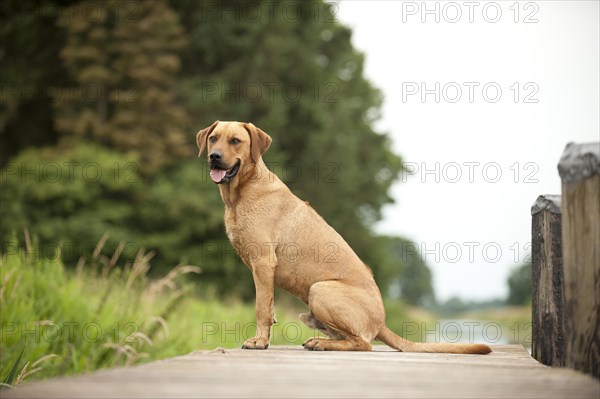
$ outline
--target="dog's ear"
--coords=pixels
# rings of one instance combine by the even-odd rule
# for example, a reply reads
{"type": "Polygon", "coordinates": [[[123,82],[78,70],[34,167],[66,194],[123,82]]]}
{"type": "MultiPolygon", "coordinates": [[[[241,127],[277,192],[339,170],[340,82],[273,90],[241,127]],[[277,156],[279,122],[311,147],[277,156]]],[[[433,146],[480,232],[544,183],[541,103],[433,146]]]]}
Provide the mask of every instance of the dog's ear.
{"type": "Polygon", "coordinates": [[[259,128],[258,128],[251,123],[244,123],[244,127],[248,132],[250,136],[251,140],[251,155],[254,162],[258,162],[262,155],[266,152],[270,145],[272,141],[272,139],[269,135],[259,128]]]}
{"type": "Polygon", "coordinates": [[[199,149],[198,157],[200,157],[205,149],[208,135],[212,132],[219,122],[219,120],[218,120],[213,123],[213,124],[206,128],[199,131],[196,136],[197,145],[199,149]]]}

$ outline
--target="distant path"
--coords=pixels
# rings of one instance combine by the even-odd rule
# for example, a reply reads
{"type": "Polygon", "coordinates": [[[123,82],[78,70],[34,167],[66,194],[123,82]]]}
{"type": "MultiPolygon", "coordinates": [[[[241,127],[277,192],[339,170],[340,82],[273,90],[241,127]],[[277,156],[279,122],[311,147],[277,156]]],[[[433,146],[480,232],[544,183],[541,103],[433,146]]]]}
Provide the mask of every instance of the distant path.
{"type": "Polygon", "coordinates": [[[308,352],[299,347],[276,346],[264,351],[255,351],[238,349],[195,352],[188,355],[129,368],[108,370],[81,376],[32,383],[16,390],[2,392],[2,397],[105,398],[209,397],[308,398],[336,397],[343,398],[368,397],[449,398],[600,398],[600,382],[575,371],[547,367],[538,363],[519,345],[493,346],[494,353],[485,356],[469,355],[421,354],[395,352],[386,347],[376,346],[373,352],[308,352]]]}

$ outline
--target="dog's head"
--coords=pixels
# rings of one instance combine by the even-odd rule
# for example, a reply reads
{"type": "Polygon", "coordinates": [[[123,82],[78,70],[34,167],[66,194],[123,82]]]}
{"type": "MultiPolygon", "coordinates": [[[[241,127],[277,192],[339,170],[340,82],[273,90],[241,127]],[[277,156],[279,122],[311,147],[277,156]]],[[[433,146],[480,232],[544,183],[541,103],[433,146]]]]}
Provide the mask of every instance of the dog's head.
{"type": "Polygon", "coordinates": [[[200,157],[206,148],[207,149],[211,180],[218,184],[227,184],[242,170],[246,173],[260,160],[262,155],[269,147],[272,140],[270,136],[251,123],[233,122],[224,122],[216,121],[210,126],[198,132],[196,138],[200,157]]]}

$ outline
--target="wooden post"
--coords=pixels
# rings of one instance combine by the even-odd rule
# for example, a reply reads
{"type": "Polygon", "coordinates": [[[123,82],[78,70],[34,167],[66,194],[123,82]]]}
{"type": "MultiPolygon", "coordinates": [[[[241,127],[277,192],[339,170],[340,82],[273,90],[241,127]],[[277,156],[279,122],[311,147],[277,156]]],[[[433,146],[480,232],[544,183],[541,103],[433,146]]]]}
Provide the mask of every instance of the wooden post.
{"type": "Polygon", "coordinates": [[[531,209],[532,219],[532,356],[543,364],[551,366],[565,366],[564,319],[563,276],[563,268],[561,234],[561,197],[557,195],[544,195],[538,197],[531,209]]]}
{"type": "Polygon", "coordinates": [[[578,144],[569,143],[566,147],[558,166],[562,182],[562,230],[565,295],[565,365],[600,378],[600,143],[578,144]]]}

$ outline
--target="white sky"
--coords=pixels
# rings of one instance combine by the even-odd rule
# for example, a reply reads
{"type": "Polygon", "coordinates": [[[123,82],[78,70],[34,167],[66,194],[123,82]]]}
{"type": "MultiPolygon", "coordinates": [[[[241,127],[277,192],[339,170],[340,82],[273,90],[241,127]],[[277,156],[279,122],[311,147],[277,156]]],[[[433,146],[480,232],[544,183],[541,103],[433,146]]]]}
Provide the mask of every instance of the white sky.
{"type": "Polygon", "coordinates": [[[560,193],[560,180],[556,167],[566,143],[599,141],[599,117],[599,1],[552,1],[518,2],[513,1],[475,2],[470,23],[468,2],[426,2],[427,9],[439,8],[439,23],[435,23],[435,14],[422,16],[423,2],[354,0],[338,2],[337,20],[353,28],[353,44],[366,55],[366,76],[384,93],[383,117],[377,128],[392,135],[394,150],[408,162],[414,162],[420,168],[415,175],[394,186],[391,192],[397,203],[384,209],[384,220],[375,227],[378,232],[406,236],[419,244],[434,275],[434,286],[438,299],[445,300],[454,295],[467,299],[481,300],[506,296],[508,273],[529,254],[531,206],[539,194],[560,193]],[[421,82],[434,92],[436,81],[440,84],[438,104],[433,93],[421,100],[420,92],[411,96],[410,90],[421,90],[421,82]],[[462,97],[454,103],[457,85],[462,91],[462,97]],[[497,8],[502,13],[498,22],[492,24],[497,8]],[[497,102],[493,102],[498,85],[502,92],[497,102]],[[463,14],[457,23],[448,22],[457,17],[457,9],[463,14]],[[469,84],[473,89],[473,101],[469,102],[469,84]],[[524,23],[526,16],[539,22],[524,23]],[[518,23],[513,22],[518,7],[518,23]],[[434,170],[429,174],[422,173],[423,169],[434,170]],[[482,88],[489,83],[485,95],[482,88]],[[520,89],[515,103],[517,85],[520,89]],[[526,103],[526,98],[538,103],[526,103]]]}

